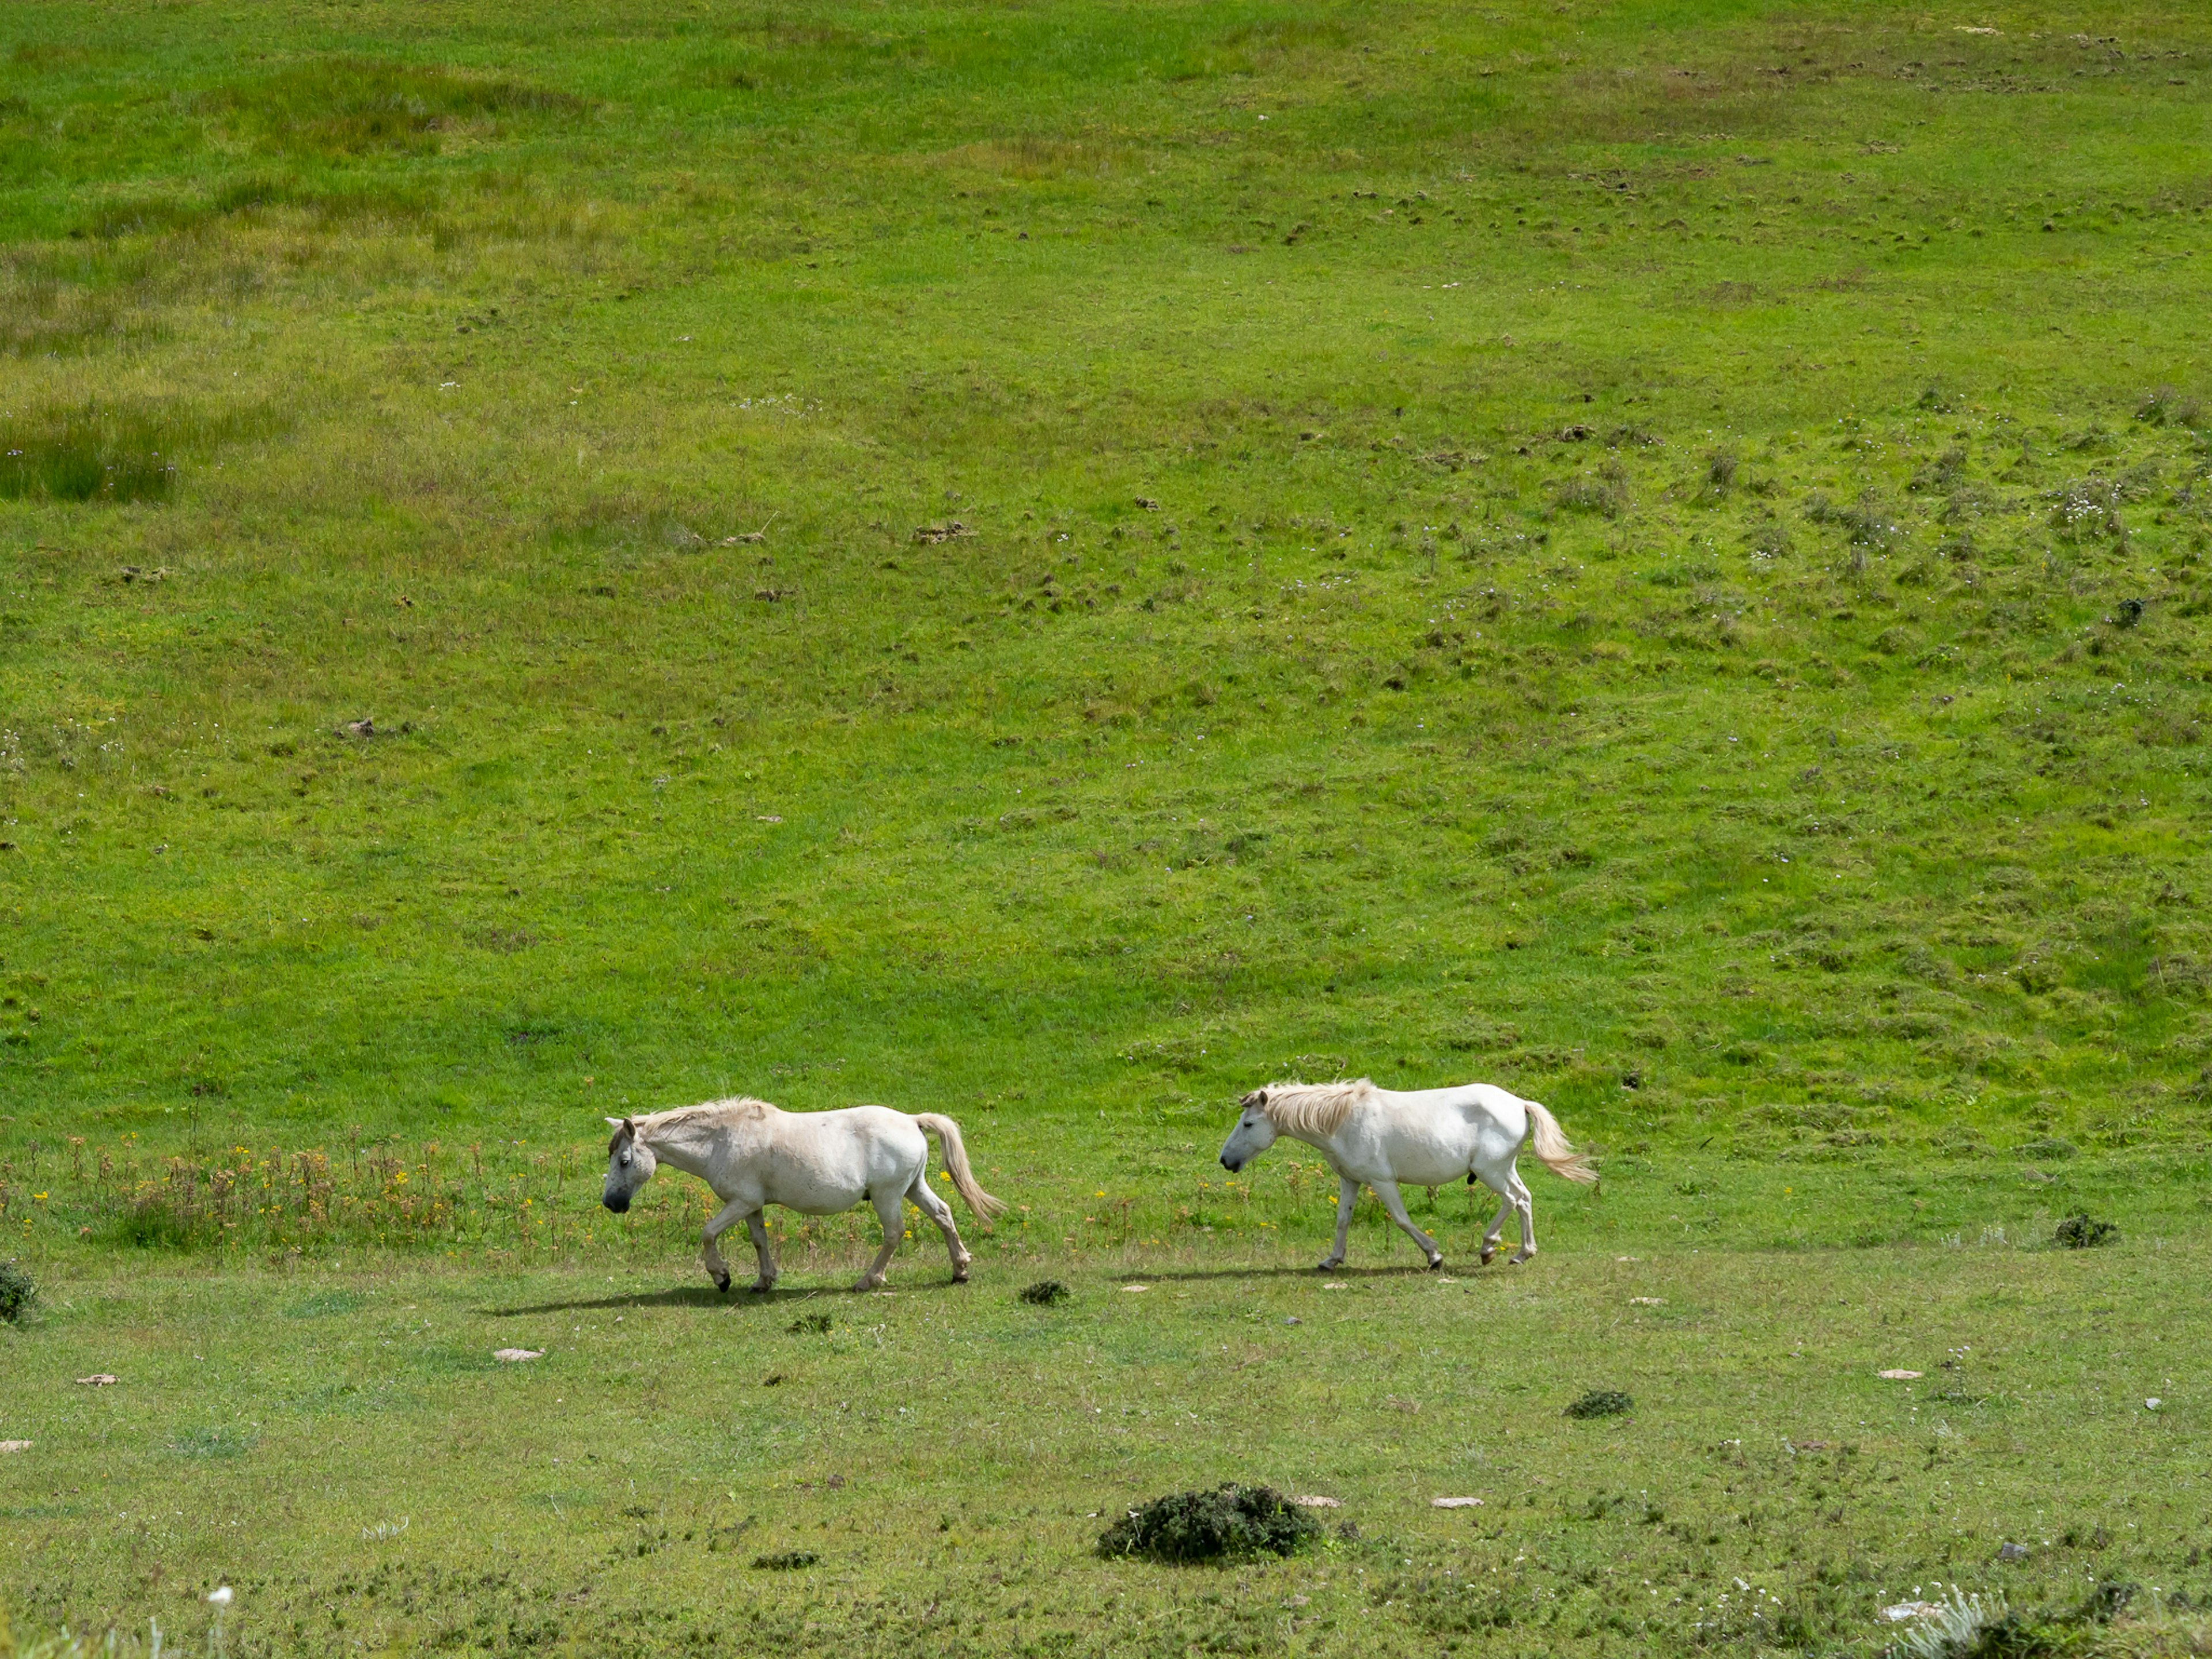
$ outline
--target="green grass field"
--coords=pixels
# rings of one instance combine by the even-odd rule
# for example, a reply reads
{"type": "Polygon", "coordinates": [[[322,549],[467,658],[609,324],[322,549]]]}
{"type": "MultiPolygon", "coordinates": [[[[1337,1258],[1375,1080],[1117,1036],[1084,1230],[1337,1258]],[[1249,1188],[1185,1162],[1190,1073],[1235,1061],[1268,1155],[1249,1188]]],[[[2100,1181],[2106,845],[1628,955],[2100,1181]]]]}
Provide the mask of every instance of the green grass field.
{"type": "Polygon", "coordinates": [[[2183,8],[1784,4],[770,6],[21,3],[0,15],[0,1227],[44,1298],[1,1342],[0,1589],[18,1628],[212,1637],[201,1590],[229,1578],[228,1651],[1087,1651],[1880,1652],[1915,1585],[2006,1589],[2050,1650],[2206,1651],[2200,1259],[2212,1244],[2212,890],[2203,724],[2212,701],[2209,27],[2183,8]],[[801,1109],[875,1100],[960,1119],[986,1184],[1013,1203],[960,1293],[920,1240],[880,1304],[831,1299],[830,1333],[791,1332],[793,1297],[848,1281],[873,1221],[780,1222],[792,1291],[762,1307],[712,1297],[695,1263],[702,1193],[666,1176],[623,1219],[595,1206],[605,1115],[746,1091],[801,1109]],[[1455,1284],[1437,1285],[1364,1206],[1342,1292],[1304,1276],[1325,1243],[1334,1177],[1293,1146],[1229,1182],[1212,1160],[1237,1093],[1273,1076],[1364,1074],[1405,1088],[1482,1077],[1547,1102],[1606,1172],[1595,1194],[1535,1176],[1541,1258],[1478,1273],[1464,1196],[1436,1194],[1455,1284]],[[1341,1496],[1359,1536],[1265,1569],[1162,1570],[1085,1554],[1124,1499],[1237,1478],[1341,1496]],[[1630,1418],[1576,1424],[1563,1405],[1598,1386],[1636,1395],[1630,1418]],[[2117,1219],[2104,1251],[2051,1249],[2060,1217],[2117,1219]],[[2137,1587],[2117,1619],[2065,1618],[2102,1582],[2137,1587]],[[1011,1299],[1044,1275],[1078,1289],[1056,1311],[1011,1299]],[[815,1568],[754,1572],[754,1554],[805,1547],[815,1568]]]}

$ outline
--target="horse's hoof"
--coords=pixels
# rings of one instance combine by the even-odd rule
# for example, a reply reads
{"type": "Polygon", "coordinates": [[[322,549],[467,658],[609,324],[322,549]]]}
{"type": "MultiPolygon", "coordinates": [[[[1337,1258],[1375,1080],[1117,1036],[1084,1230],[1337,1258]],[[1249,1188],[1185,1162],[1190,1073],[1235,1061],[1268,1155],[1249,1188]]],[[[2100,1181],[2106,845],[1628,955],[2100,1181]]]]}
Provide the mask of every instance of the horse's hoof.
{"type": "Polygon", "coordinates": [[[856,1282],[855,1290],[860,1291],[872,1291],[882,1289],[884,1280],[881,1278],[865,1276],[856,1282]]]}
{"type": "Polygon", "coordinates": [[[1441,1253],[1429,1258],[1427,1267],[1429,1271],[1434,1272],[1441,1270],[1444,1263],[1444,1258],[1441,1253]]]}
{"type": "Polygon", "coordinates": [[[1317,1264],[1315,1271],[1323,1273],[1334,1271],[1341,1267],[1341,1258],[1332,1260],[1326,1260],[1317,1264]]]}
{"type": "Polygon", "coordinates": [[[726,1293],[731,1289],[732,1277],[726,1272],[714,1275],[714,1281],[719,1292],[726,1293]]]}
{"type": "Polygon", "coordinates": [[[1535,1253],[1532,1249],[1515,1253],[1509,1260],[1509,1265],[1515,1266],[1522,1265],[1532,1258],[1535,1253]]]}
{"type": "Polygon", "coordinates": [[[1497,1254],[1496,1247],[1490,1247],[1483,1249],[1480,1256],[1480,1265],[1486,1267],[1491,1264],[1497,1254]]]}
{"type": "Polygon", "coordinates": [[[952,1270],[951,1279],[954,1284],[963,1284],[969,1281],[969,1268],[968,1264],[963,1263],[957,1266],[952,1270]]]}
{"type": "Polygon", "coordinates": [[[758,1279],[748,1287],[749,1293],[762,1295],[769,1294],[773,1291],[775,1280],[771,1279],[758,1279]]]}

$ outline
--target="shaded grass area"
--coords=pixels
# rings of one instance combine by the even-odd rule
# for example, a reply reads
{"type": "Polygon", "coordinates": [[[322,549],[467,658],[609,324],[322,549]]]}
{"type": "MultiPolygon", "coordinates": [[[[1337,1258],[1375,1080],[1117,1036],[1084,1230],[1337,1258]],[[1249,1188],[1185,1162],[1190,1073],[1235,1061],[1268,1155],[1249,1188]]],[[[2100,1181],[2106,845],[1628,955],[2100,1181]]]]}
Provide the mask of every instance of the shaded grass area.
{"type": "Polygon", "coordinates": [[[1,1329],[0,1432],[34,1442],[0,1471],[18,1627],[161,1622],[172,1640],[202,1641],[207,1588],[237,1587],[225,1639],[236,1652],[317,1652],[343,1641],[496,1654],[573,1642],[595,1651],[666,1653],[729,1644],[811,1650],[1181,1651],[1192,1642],[1257,1650],[1414,1651],[1501,1643],[1548,1652],[1881,1650],[1881,1607],[1996,1590],[2024,1613],[2071,1614],[2104,1583],[2134,1586],[2119,1622],[2071,1626],[2098,1651],[2183,1651],[2208,1583],[2202,1498],[2185,1470],[2206,1332],[2170,1286],[2202,1271],[2197,1243],[2169,1236],[2095,1252],[1898,1249],[1789,1256],[1642,1242],[1468,1277],[1351,1271],[1320,1281],[1209,1244],[1150,1263],[1141,1279],[1079,1262],[1067,1303],[1024,1306],[1018,1272],[986,1263],[969,1288],[900,1268],[897,1296],[730,1298],[615,1266],[486,1273],[425,1267],[58,1280],[40,1323],[1,1329]],[[1149,1497],[1227,1479],[1339,1498],[1316,1546],[1288,1560],[1178,1569],[1097,1558],[1100,1530],[1149,1497]],[[1632,1392],[1635,1413],[1577,1422],[1563,1409],[1592,1386],[1632,1392]],[[312,1498],[280,1474],[298,1459],[318,1470],[312,1498]],[[492,1348],[544,1349],[544,1360],[501,1367],[492,1348]],[[96,1390],[68,1381],[99,1368],[124,1380],[96,1390]],[[816,1555],[784,1573],[744,1564],[816,1555]]]}

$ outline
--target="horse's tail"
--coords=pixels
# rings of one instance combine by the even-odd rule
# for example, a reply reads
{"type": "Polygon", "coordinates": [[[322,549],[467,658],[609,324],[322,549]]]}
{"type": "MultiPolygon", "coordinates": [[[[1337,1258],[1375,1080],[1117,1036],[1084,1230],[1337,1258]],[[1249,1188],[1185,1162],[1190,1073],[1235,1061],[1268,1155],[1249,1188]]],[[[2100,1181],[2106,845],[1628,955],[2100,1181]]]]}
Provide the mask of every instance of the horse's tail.
{"type": "Polygon", "coordinates": [[[953,1185],[968,1206],[980,1218],[988,1219],[1006,1210],[1009,1206],[984,1191],[975,1180],[967,1158],[961,1133],[956,1122],[949,1117],[934,1114],[918,1114],[915,1120],[926,1134],[938,1137],[941,1141],[945,1164],[953,1185]]]}
{"type": "Polygon", "coordinates": [[[1600,1176],[1583,1154],[1577,1152],[1552,1114],[1540,1103],[1525,1102],[1533,1149],[1540,1160],[1559,1176],[1571,1182],[1585,1184],[1595,1183],[1600,1176]]]}

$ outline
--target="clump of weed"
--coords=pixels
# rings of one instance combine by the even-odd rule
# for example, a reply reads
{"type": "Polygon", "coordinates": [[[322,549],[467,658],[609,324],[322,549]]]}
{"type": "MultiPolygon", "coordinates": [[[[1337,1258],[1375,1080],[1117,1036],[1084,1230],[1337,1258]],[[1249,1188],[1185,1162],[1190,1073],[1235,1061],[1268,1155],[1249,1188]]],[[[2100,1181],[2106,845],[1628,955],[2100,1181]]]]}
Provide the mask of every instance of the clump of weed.
{"type": "Polygon", "coordinates": [[[2075,542],[2106,538],[2124,540],[2127,532],[2121,512],[2121,490],[2112,480],[2099,476],[2071,481],[2052,494],[2050,520],[2051,528],[2065,539],[2075,542]]]}
{"type": "Polygon", "coordinates": [[[2133,1583],[2105,1580],[2095,1586],[2070,1616],[2069,1622],[2100,1625],[2109,1624],[2135,1600],[2138,1587],[2133,1583]]]}
{"type": "Polygon", "coordinates": [[[1260,1553],[1289,1555],[1319,1534],[1317,1522],[1272,1487],[1227,1483],[1211,1492],[1194,1491],[1159,1498],[1128,1512],[1101,1534],[1097,1553],[1108,1558],[1137,1556],[1169,1563],[1189,1563],[1260,1553]]]}
{"type": "Polygon", "coordinates": [[[1923,410],[1937,413],[1954,413],[1960,404],[1960,396],[1954,389],[1938,383],[1930,383],[1917,398],[1916,406],[1923,410]]]}
{"type": "Polygon", "coordinates": [[[1607,519],[1617,519],[1630,505],[1626,470],[1612,462],[1593,474],[1585,474],[1562,482],[1556,493],[1556,503],[1562,511],[1597,514],[1607,519]]]}
{"type": "Polygon", "coordinates": [[[2055,1232],[2057,1243],[2069,1249],[2087,1249],[2099,1247],[2117,1239],[2119,1231],[2116,1223],[2094,1218],[2084,1213],[2077,1213],[2061,1221],[2055,1232]]]}
{"type": "Polygon", "coordinates": [[[787,1550],[755,1556],[751,1565],[757,1570],[780,1571],[800,1570],[818,1565],[820,1558],[817,1552],[808,1550],[787,1550]]]}
{"type": "Polygon", "coordinates": [[[1708,456],[1706,489],[1716,498],[1727,496],[1735,487],[1739,465],[1737,454],[1729,450],[1716,450],[1708,456]]]}
{"type": "Polygon", "coordinates": [[[1039,1306],[1050,1306],[1068,1298],[1071,1293],[1066,1284],[1055,1279],[1043,1279],[1028,1285],[1018,1293],[1018,1299],[1026,1304],[1039,1306]]]}
{"type": "Polygon", "coordinates": [[[1954,1586],[1949,1600],[1927,1616],[1889,1650],[1893,1655],[1917,1659],[2011,1659],[2048,1650],[2040,1639],[2007,1613],[2001,1593],[1970,1595],[1954,1586]]]}
{"type": "Polygon", "coordinates": [[[0,1263],[0,1319],[16,1323],[31,1310],[37,1300],[36,1286],[30,1274],[18,1262],[0,1263]]]}
{"type": "Polygon", "coordinates": [[[1632,1398],[1625,1392],[1611,1389],[1592,1389],[1585,1392],[1565,1408],[1565,1414],[1576,1419],[1589,1419],[1627,1413],[1633,1408],[1632,1398]]]}
{"type": "Polygon", "coordinates": [[[2184,395],[2170,386],[2156,387],[2146,396],[2135,412],[2135,419],[2154,426],[2179,426],[2196,428],[2202,419],[2202,407],[2198,399],[2184,395]]]}
{"type": "Polygon", "coordinates": [[[787,1328],[788,1333],[795,1334],[826,1334],[833,1328],[830,1316],[823,1313],[799,1316],[787,1328]]]}
{"type": "Polygon", "coordinates": [[[1768,562],[1785,556],[1792,550],[1792,542],[1786,527],[1778,520],[1769,520],[1758,526],[1749,537],[1749,552],[1755,561],[1768,562]]]}
{"type": "Polygon", "coordinates": [[[1872,490],[1867,490],[1850,506],[1837,506],[1824,495],[1815,494],[1808,503],[1805,515],[1814,523],[1836,526],[1845,530],[1851,545],[1859,548],[1888,549],[1904,538],[1904,530],[1896,513],[1872,490]]]}

